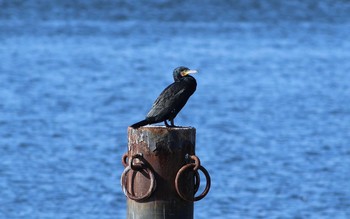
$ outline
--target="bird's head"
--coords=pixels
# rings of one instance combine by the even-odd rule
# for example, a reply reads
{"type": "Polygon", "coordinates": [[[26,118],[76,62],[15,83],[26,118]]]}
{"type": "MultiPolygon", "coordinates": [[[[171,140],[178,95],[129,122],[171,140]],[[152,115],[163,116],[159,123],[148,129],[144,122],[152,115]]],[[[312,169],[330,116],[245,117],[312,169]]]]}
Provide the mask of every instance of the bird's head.
{"type": "Polygon", "coordinates": [[[175,81],[179,81],[182,77],[188,76],[190,74],[197,73],[197,70],[192,70],[186,67],[182,66],[175,68],[173,72],[173,76],[175,81]]]}

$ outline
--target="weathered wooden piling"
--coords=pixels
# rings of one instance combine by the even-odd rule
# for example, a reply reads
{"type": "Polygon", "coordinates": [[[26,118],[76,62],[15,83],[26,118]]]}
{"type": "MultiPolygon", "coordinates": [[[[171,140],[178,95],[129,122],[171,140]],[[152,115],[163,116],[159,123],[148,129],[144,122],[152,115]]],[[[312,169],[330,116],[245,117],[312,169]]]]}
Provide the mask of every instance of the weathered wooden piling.
{"type": "Polygon", "coordinates": [[[182,168],[191,162],[189,156],[195,154],[195,145],[196,129],[191,127],[179,127],[169,128],[157,126],[148,126],[135,129],[128,127],[128,152],[123,158],[123,162],[126,168],[121,177],[124,193],[128,196],[127,201],[127,219],[192,219],[193,217],[193,197],[196,189],[195,185],[199,177],[198,173],[190,169],[182,168]],[[185,171],[179,173],[181,168],[185,171]],[[181,198],[178,190],[181,190],[181,198]]]}

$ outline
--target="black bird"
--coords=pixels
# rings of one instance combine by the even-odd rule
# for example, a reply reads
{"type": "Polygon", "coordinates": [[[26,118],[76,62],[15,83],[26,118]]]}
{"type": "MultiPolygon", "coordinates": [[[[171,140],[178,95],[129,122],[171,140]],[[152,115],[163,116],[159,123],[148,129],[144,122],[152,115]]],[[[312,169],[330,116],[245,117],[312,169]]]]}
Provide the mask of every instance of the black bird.
{"type": "Polygon", "coordinates": [[[197,70],[190,70],[189,68],[181,66],[174,69],[173,73],[174,83],[170,84],[167,88],[166,87],[155,101],[151,109],[147,115],[145,119],[130,126],[136,128],[149,124],[164,122],[166,127],[175,127],[174,123],[174,119],[186,103],[191,95],[195,92],[197,84],[195,78],[188,74],[197,73],[197,70]],[[167,124],[167,120],[169,120],[171,125],[167,124]]]}

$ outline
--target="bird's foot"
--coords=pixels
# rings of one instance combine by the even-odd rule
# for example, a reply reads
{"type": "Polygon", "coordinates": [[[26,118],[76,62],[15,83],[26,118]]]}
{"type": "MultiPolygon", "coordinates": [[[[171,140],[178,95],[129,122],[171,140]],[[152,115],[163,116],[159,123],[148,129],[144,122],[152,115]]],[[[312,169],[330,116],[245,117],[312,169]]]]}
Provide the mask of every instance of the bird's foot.
{"type": "Polygon", "coordinates": [[[168,120],[164,120],[164,123],[166,127],[170,127],[170,126],[167,121],[168,120]]]}
{"type": "Polygon", "coordinates": [[[172,120],[174,119],[170,120],[171,126],[172,127],[178,127],[174,125],[174,120],[172,120]]]}
{"type": "Polygon", "coordinates": [[[174,125],[174,121],[173,120],[169,120],[170,122],[170,126],[169,124],[166,119],[165,121],[164,119],[164,123],[166,127],[178,127],[174,125]]]}

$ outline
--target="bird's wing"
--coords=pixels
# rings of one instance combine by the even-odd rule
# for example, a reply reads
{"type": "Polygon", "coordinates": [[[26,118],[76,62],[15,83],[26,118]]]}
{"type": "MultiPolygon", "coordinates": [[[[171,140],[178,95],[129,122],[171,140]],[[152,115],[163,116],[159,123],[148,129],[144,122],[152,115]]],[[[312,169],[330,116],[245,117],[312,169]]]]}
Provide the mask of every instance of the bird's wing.
{"type": "Polygon", "coordinates": [[[147,117],[156,117],[160,118],[167,115],[167,114],[171,114],[169,113],[176,108],[179,103],[183,99],[183,95],[186,89],[181,82],[174,82],[162,91],[162,92],[153,104],[152,108],[147,115],[147,117]]]}

